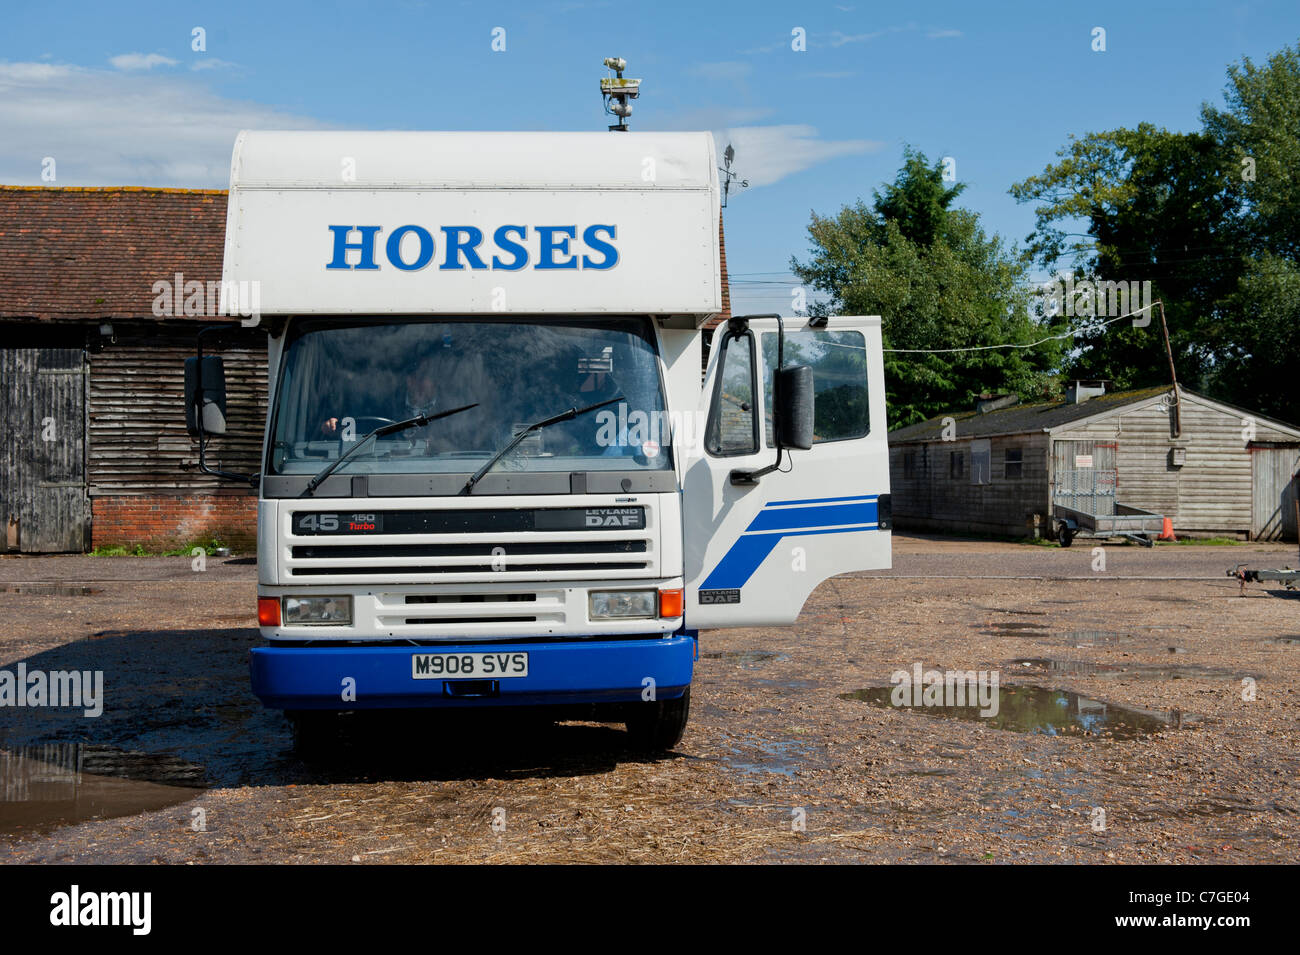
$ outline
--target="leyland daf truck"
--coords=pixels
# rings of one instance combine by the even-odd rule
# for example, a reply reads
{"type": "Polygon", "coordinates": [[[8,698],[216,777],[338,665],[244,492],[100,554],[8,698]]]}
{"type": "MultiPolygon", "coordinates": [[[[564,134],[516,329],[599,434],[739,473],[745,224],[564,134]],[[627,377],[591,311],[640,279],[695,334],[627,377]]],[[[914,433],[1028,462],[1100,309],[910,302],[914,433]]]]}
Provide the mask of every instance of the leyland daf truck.
{"type": "Polygon", "coordinates": [[[258,617],[264,644],[251,651],[252,690],[266,706],[286,710],[300,745],[321,745],[337,713],[379,708],[581,707],[587,718],[624,723],[638,745],[662,751],[683,735],[702,630],[791,626],[814,587],[835,574],[890,567],[890,504],[880,320],[876,317],[731,317],[723,322],[718,166],[710,133],[300,132],[241,132],[233,152],[224,255],[223,298],[251,285],[261,306],[254,322],[269,335],[269,401],[260,474],[228,475],[201,455],[212,435],[225,432],[224,367],[211,336],[187,364],[187,414],[205,470],[257,486],[258,617]],[[716,324],[703,368],[705,328],[716,324]]]}

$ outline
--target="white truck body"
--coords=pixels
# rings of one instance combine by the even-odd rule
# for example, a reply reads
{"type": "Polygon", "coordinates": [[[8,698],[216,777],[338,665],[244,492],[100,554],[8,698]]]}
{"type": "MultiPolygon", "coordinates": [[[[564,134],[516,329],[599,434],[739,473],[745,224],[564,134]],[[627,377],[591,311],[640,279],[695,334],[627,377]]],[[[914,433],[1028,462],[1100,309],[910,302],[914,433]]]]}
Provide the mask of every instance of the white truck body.
{"type": "MultiPolygon", "coordinates": [[[[835,574],[890,566],[888,464],[879,318],[757,319],[718,327],[706,376],[701,377],[703,325],[722,311],[717,165],[710,133],[593,133],[243,132],[232,160],[223,290],[257,285],[261,321],[270,332],[270,400],[258,519],[259,596],[275,603],[323,594],[352,603],[347,622],[261,621],[268,646],[254,653],[254,687],[267,704],[297,711],[392,706],[654,700],[687,693],[699,628],[790,625],[816,584],[835,574]],[[578,362],[578,377],[606,383],[604,359],[651,397],[637,406],[628,397],[565,427],[614,428],[618,453],[566,459],[544,429],[529,450],[490,468],[467,493],[463,484],[501,440],[477,439],[424,460],[402,443],[349,460],[311,490],[307,479],[352,446],[321,441],[300,396],[309,373],[327,379],[305,343],[318,339],[379,377],[367,341],[402,366],[408,352],[439,336],[446,346],[432,356],[444,377],[475,367],[476,430],[508,436],[532,421],[507,403],[553,387],[543,354],[559,328],[569,341],[615,341],[578,362]],[[812,365],[817,398],[813,446],[783,451],[782,466],[747,483],[734,475],[774,464],[773,373],[780,348],[787,361],[812,365]],[[413,679],[412,655],[446,646],[530,653],[529,677],[466,682],[413,679]],[[596,617],[604,591],[657,591],[664,616],[596,617]],[[670,646],[675,663],[662,673],[653,668],[670,646]],[[539,365],[521,342],[536,334],[539,365]],[[337,692],[355,671],[352,698],[337,692]]],[[[337,388],[357,390],[357,368],[338,368],[337,388]]]]}

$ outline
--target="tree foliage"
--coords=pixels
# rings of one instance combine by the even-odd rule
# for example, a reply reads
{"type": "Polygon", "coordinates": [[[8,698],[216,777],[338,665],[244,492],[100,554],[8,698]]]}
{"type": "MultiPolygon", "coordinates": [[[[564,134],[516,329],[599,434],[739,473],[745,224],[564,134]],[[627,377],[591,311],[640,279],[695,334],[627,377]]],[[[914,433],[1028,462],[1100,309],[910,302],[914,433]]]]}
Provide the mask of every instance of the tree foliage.
{"type": "MultiPolygon", "coordinates": [[[[922,152],[908,148],[896,181],[874,192],[870,207],[860,199],[831,218],[813,213],[809,230],[813,252],[807,263],[792,259],[792,271],[808,284],[829,296],[817,309],[822,313],[882,315],[885,349],[957,349],[1007,344],[1028,344],[1051,334],[1030,313],[1026,263],[997,236],[986,235],[975,213],[952,206],[963,187],[944,183],[942,163],[930,164],[922,152]]],[[[994,392],[1036,396],[1050,385],[1051,371],[1060,360],[1060,345],[1051,342],[1031,349],[983,350],[943,354],[886,352],[885,365],[890,426],[903,426],[957,408],[968,408],[981,393],[994,392]]]]}
{"type": "MultiPolygon", "coordinates": [[[[1049,269],[1071,270],[1076,277],[1131,282],[1152,281],[1153,295],[1164,303],[1180,382],[1211,395],[1290,420],[1300,420],[1300,399],[1280,359],[1300,347],[1300,306],[1296,282],[1300,235],[1300,188],[1293,171],[1300,167],[1300,51],[1288,47],[1258,67],[1248,59],[1229,68],[1224,109],[1202,105],[1202,130],[1180,134],[1146,124],[1071,138],[1044,172],[1014,185],[1010,191],[1019,201],[1038,203],[1029,252],[1049,269]]],[[[1143,329],[1124,321],[1082,338],[1062,369],[1068,377],[1110,377],[1122,388],[1167,383],[1168,369],[1158,320],[1143,329]]]]}

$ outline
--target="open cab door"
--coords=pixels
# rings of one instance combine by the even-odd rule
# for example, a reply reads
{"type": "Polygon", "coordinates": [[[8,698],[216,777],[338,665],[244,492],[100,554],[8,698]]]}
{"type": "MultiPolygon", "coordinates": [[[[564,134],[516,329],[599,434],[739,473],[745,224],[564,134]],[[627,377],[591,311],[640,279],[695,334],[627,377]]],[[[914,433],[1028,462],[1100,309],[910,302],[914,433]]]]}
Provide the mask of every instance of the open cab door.
{"type": "Polygon", "coordinates": [[[772,318],[732,319],[715,331],[703,396],[706,425],[703,444],[687,462],[684,480],[685,623],[690,629],[792,624],[813,588],[833,575],[891,567],[891,513],[880,317],[772,318]]]}

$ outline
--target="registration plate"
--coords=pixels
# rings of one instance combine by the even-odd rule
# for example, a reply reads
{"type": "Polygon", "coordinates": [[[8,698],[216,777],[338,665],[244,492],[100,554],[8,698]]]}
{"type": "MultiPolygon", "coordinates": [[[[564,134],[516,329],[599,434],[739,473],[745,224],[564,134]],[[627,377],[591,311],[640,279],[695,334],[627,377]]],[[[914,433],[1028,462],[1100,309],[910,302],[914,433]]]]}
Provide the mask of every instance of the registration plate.
{"type": "Polygon", "coordinates": [[[469,653],[430,653],[414,654],[412,658],[412,675],[414,679],[496,679],[528,676],[528,652],[473,652],[469,653]]]}

